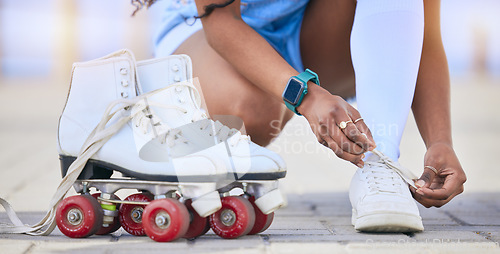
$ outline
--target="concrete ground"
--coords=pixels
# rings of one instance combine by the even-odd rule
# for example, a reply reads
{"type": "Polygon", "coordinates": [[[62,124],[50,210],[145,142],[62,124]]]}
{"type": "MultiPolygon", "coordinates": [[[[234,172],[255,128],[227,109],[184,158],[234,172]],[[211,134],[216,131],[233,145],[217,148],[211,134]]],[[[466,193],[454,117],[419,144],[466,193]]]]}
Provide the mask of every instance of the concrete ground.
{"type": "MultiPolygon", "coordinates": [[[[168,243],[157,243],[146,237],[134,237],[121,230],[111,236],[94,236],[84,239],[69,239],[56,230],[50,236],[40,237],[21,235],[0,235],[0,253],[57,253],[61,252],[82,253],[134,253],[138,252],[187,253],[355,253],[359,252],[382,253],[394,252],[417,253],[467,253],[478,251],[486,253],[500,253],[500,188],[498,184],[500,173],[497,169],[494,151],[500,139],[500,99],[500,83],[484,78],[454,80],[452,91],[452,105],[455,148],[468,177],[464,193],[442,208],[427,209],[419,205],[425,228],[425,232],[413,234],[369,234],[356,232],[350,224],[350,206],[347,193],[350,179],[355,170],[354,166],[335,158],[332,152],[317,144],[304,119],[295,117],[270,147],[281,154],[288,164],[288,175],[281,183],[288,200],[288,206],[276,212],[275,220],[269,229],[260,235],[248,236],[233,240],[220,239],[212,232],[195,240],[179,240],[168,243]]],[[[0,196],[8,200],[19,213],[23,222],[30,224],[35,223],[45,214],[50,199],[60,180],[60,174],[56,149],[57,120],[65,101],[68,86],[67,81],[13,80],[2,79],[0,85],[0,196]]],[[[422,160],[425,149],[411,116],[401,147],[401,163],[419,175],[423,166],[422,160]]],[[[0,223],[8,222],[6,215],[2,210],[0,214],[0,223]]]]}

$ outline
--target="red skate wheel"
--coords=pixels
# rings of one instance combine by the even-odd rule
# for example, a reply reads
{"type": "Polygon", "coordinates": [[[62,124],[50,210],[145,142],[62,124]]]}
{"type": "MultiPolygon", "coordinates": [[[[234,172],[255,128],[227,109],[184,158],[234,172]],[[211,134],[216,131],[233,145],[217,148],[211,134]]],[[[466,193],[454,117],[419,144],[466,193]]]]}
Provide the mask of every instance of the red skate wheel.
{"type": "MultiPolygon", "coordinates": [[[[146,234],[143,228],[142,223],[143,212],[146,205],[121,204],[119,211],[119,215],[121,226],[129,233],[136,236],[142,236],[146,234]]],[[[154,198],[152,194],[146,193],[138,193],[130,195],[123,201],[130,201],[151,202],[154,198]]]]}
{"type": "Polygon", "coordinates": [[[260,233],[268,229],[272,222],[274,217],[274,212],[271,213],[266,215],[267,214],[262,213],[260,209],[256,206],[255,201],[255,196],[250,196],[249,200],[253,207],[255,212],[255,221],[254,225],[252,229],[248,234],[248,235],[252,235],[260,233]]]}
{"type": "Polygon", "coordinates": [[[152,240],[159,242],[167,242],[175,240],[185,235],[189,226],[189,213],[185,206],[176,199],[168,198],[164,198],[162,199],[154,200],[145,208],[143,216],[143,226],[146,233],[152,240]]]}
{"type": "MultiPolygon", "coordinates": [[[[95,234],[98,235],[104,235],[112,233],[118,230],[121,226],[118,214],[114,219],[113,222],[106,227],[102,226],[101,227],[95,234]]],[[[92,198],[93,197],[97,199],[100,197],[101,193],[99,192],[97,193],[92,194],[92,198]]],[[[121,200],[119,197],[114,194],[112,194],[111,198],[115,200],[121,200]]],[[[120,204],[118,203],[114,205],[116,205],[116,209],[119,210],[120,206],[120,204]]]]}
{"type": "Polygon", "coordinates": [[[190,217],[190,222],[189,227],[186,234],[182,237],[188,239],[195,238],[199,236],[204,235],[210,228],[209,221],[208,223],[208,218],[199,216],[199,215],[194,209],[191,204],[193,200],[188,200],[184,203],[189,213],[190,217]]]}
{"type": "Polygon", "coordinates": [[[213,231],[222,238],[232,239],[249,233],[252,228],[255,221],[255,213],[253,208],[249,201],[242,197],[236,196],[230,196],[222,198],[222,208],[218,211],[210,216],[210,224],[213,231]]]}
{"type": "Polygon", "coordinates": [[[80,238],[87,237],[97,232],[102,227],[103,213],[102,209],[97,200],[88,195],[80,195],[78,196],[72,196],[64,199],[58,206],[56,212],[56,223],[60,231],[65,235],[72,238],[80,238]]]}

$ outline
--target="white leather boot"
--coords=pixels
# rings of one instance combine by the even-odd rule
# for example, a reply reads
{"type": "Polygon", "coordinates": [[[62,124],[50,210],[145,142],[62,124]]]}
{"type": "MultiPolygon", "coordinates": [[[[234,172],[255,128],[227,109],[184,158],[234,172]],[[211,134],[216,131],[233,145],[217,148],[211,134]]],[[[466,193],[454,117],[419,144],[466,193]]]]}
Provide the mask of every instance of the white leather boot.
{"type": "Polygon", "coordinates": [[[167,87],[167,92],[151,97],[150,101],[167,104],[169,108],[151,106],[160,118],[171,127],[181,130],[184,136],[191,140],[196,140],[198,149],[211,146],[224,148],[219,155],[229,170],[226,181],[219,181],[219,188],[227,190],[234,181],[252,181],[259,180],[262,184],[257,187],[252,194],[256,196],[256,203],[265,214],[270,213],[280,207],[284,202],[275,180],[286,176],[286,166],[282,158],[277,154],[252,142],[249,136],[243,134],[235,129],[231,129],[218,122],[210,119],[202,108],[200,95],[192,82],[192,70],[190,58],[186,55],[174,55],[167,57],[137,62],[139,82],[143,92],[149,92],[160,88],[167,87]]]}
{"type": "MultiPolygon", "coordinates": [[[[224,163],[214,156],[218,152],[211,148],[184,156],[173,158],[169,152],[177,147],[188,146],[189,141],[160,121],[153,111],[148,107],[148,98],[137,100],[137,105],[112,117],[108,125],[112,125],[114,120],[124,115],[130,115],[131,120],[120,129],[95,153],[87,163],[79,179],[102,178],[108,178],[114,170],[136,179],[155,181],[165,181],[180,185],[185,199],[193,199],[193,207],[202,216],[206,216],[218,210],[221,205],[216,188],[216,184],[219,179],[225,177],[227,173],[224,163]],[[196,188],[192,189],[183,188],[185,182],[196,182],[196,188]]],[[[64,109],[59,121],[58,140],[58,149],[60,156],[63,175],[79,153],[86,139],[101,120],[103,114],[110,103],[125,99],[129,99],[137,96],[138,90],[135,61],[132,53],[126,50],[122,50],[98,59],[73,65],[70,90],[64,109]]]]}

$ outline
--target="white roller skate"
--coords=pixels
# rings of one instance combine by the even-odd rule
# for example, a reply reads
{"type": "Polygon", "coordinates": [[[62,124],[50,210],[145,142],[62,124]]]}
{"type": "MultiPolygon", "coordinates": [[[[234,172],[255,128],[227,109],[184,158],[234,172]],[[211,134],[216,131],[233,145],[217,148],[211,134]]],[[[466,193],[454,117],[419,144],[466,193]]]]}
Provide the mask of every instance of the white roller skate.
{"type": "MultiPolygon", "coordinates": [[[[200,146],[194,138],[186,137],[163,121],[155,113],[149,103],[155,103],[154,97],[162,97],[164,93],[170,93],[166,88],[142,96],[133,107],[120,113],[125,115],[131,114],[131,120],[113,136],[97,151],[87,163],[77,183],[77,191],[86,193],[91,186],[102,192],[100,199],[104,210],[104,226],[109,225],[104,233],[112,231],[117,220],[113,205],[121,201],[112,198],[114,192],[120,189],[137,189],[143,192],[127,197],[119,209],[120,223],[125,230],[134,235],[142,235],[146,233],[156,241],[168,241],[173,239],[161,235],[163,229],[173,223],[170,213],[165,210],[168,203],[161,199],[172,195],[180,195],[192,213],[196,212],[196,218],[191,217],[191,227],[187,231],[187,235],[181,232],[180,236],[189,237],[199,231],[206,231],[206,225],[201,226],[195,221],[214,213],[222,206],[215,185],[227,176],[226,166],[218,154],[226,151],[224,146],[200,146]],[[154,198],[162,200],[157,209],[156,219],[141,224],[142,218],[148,219],[147,206],[143,213],[144,205],[154,198]],[[114,180],[105,179],[114,171],[118,171],[134,179],[114,180]]],[[[102,112],[110,101],[126,98],[132,98],[141,93],[136,74],[135,60],[130,52],[125,50],[96,60],[74,65],[70,93],[60,121],[58,137],[62,170],[66,170],[74,159],[89,132],[98,123],[99,119],[95,112],[102,112]]],[[[155,108],[172,107],[171,105],[156,104],[155,108]]],[[[168,200],[171,203],[178,200],[168,200]]]]}
{"type": "Polygon", "coordinates": [[[170,241],[182,237],[190,237],[202,230],[207,230],[206,223],[200,226],[200,222],[206,222],[202,219],[222,208],[217,186],[219,179],[225,179],[227,172],[224,163],[215,154],[220,154],[216,145],[193,153],[189,152],[190,142],[177,131],[162,123],[148,105],[148,97],[166,91],[161,89],[148,94],[137,95],[138,86],[136,73],[135,60],[131,52],[127,50],[122,50],[101,58],[83,63],[76,63],[73,67],[69,94],[59,122],[58,139],[58,148],[64,178],[51,202],[52,208],[41,222],[31,227],[26,226],[21,223],[8,203],[0,199],[14,225],[0,227],[0,233],[25,233],[39,235],[49,234],[55,227],[54,220],[62,233],[70,237],[86,237],[95,233],[104,234],[117,230],[121,226],[130,233],[136,235],[146,234],[156,241],[170,241]],[[122,202],[114,193],[120,189],[135,189],[142,192],[129,196],[122,202]],[[69,197],[62,200],[72,185],[83,195],[69,197]],[[114,170],[122,173],[127,177],[109,179],[114,170]],[[94,188],[101,192],[93,197],[89,193],[89,188],[94,188]],[[190,219],[190,213],[202,215],[190,219]]]}
{"type": "Polygon", "coordinates": [[[143,93],[167,86],[166,92],[150,97],[150,101],[171,105],[170,109],[151,106],[161,120],[170,126],[181,130],[183,136],[198,142],[195,147],[199,149],[211,146],[222,146],[226,149],[219,155],[225,163],[226,167],[230,169],[226,179],[218,182],[219,191],[224,195],[222,200],[223,209],[210,216],[210,224],[215,233],[224,238],[234,238],[247,234],[255,234],[266,230],[272,222],[275,210],[284,204],[283,197],[278,187],[278,179],[285,177],[286,173],[285,163],[279,155],[250,141],[249,137],[234,129],[230,129],[219,122],[209,119],[206,113],[201,107],[201,99],[197,88],[193,85],[191,61],[187,55],[173,55],[168,57],[137,62],[138,74],[143,93]],[[241,197],[227,195],[233,188],[241,188],[245,194],[241,197]],[[252,216],[237,216],[239,212],[250,214],[252,216]],[[238,225],[244,225],[244,227],[235,227],[238,225]]]}

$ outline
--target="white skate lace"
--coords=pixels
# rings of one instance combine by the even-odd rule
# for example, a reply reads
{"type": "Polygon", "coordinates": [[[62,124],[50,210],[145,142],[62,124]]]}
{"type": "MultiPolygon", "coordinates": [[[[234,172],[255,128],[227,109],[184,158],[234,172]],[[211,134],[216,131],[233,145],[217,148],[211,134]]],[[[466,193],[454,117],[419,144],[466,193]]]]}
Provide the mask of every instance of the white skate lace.
{"type": "MultiPolygon", "coordinates": [[[[31,235],[47,235],[51,233],[55,227],[55,216],[57,207],[59,203],[65,196],[72,186],[80,174],[89,159],[116,133],[129,121],[137,117],[138,118],[134,121],[140,125],[143,117],[154,118],[143,113],[149,109],[139,102],[156,93],[163,91],[165,89],[159,89],[131,99],[125,99],[113,101],[107,108],[101,120],[97,126],[90,134],[84,143],[76,159],[70,166],[66,175],[62,180],[51,200],[49,205],[50,209],[42,220],[32,226],[23,224],[10,204],[0,197],[0,203],[5,210],[12,224],[0,223],[0,233],[23,233],[31,235]],[[109,125],[107,125],[113,117],[118,118],[115,122],[109,125]],[[130,114],[126,113],[131,107],[132,109],[130,114]],[[134,109],[135,104],[139,106],[139,109],[134,109]]],[[[169,135],[178,135],[174,133],[167,132],[162,134],[169,138],[175,139],[176,138],[169,135]]],[[[156,118],[154,122],[158,123],[156,118]]]]}
{"type": "MultiPolygon", "coordinates": [[[[248,135],[243,135],[239,130],[232,128],[227,127],[219,121],[214,121],[208,118],[208,116],[205,110],[201,108],[201,100],[199,100],[200,96],[198,91],[193,84],[187,81],[183,81],[185,82],[180,82],[169,85],[166,89],[176,89],[179,87],[187,87],[194,94],[194,98],[192,102],[195,107],[192,117],[192,122],[201,121],[200,129],[206,131],[210,126],[211,128],[210,136],[215,135],[218,139],[219,142],[223,142],[229,139],[229,144],[234,147],[240,142],[248,142],[252,141],[248,135]],[[207,120],[209,121],[202,121],[207,120]]],[[[188,113],[188,110],[182,107],[177,106],[174,108],[184,113],[188,113]]]]}
{"type": "Polygon", "coordinates": [[[143,134],[149,134],[151,139],[159,138],[161,144],[166,143],[169,147],[173,147],[177,142],[187,143],[188,141],[182,134],[181,130],[177,129],[170,128],[168,125],[161,121],[159,117],[155,115],[150,106],[169,108],[171,109],[184,110],[177,106],[173,105],[169,105],[161,104],[144,99],[136,103],[133,109],[132,114],[134,116],[131,121],[143,134]],[[138,113],[140,110],[142,113],[138,113]]]}
{"type": "Polygon", "coordinates": [[[365,164],[366,165],[363,169],[364,171],[368,170],[372,172],[369,175],[369,187],[374,191],[397,192],[397,188],[400,184],[399,178],[403,179],[407,183],[411,186],[415,188],[414,179],[417,179],[416,175],[413,174],[413,172],[407,169],[396,163],[379,151],[375,150],[371,152],[379,157],[379,161],[366,161],[365,164]]]}

